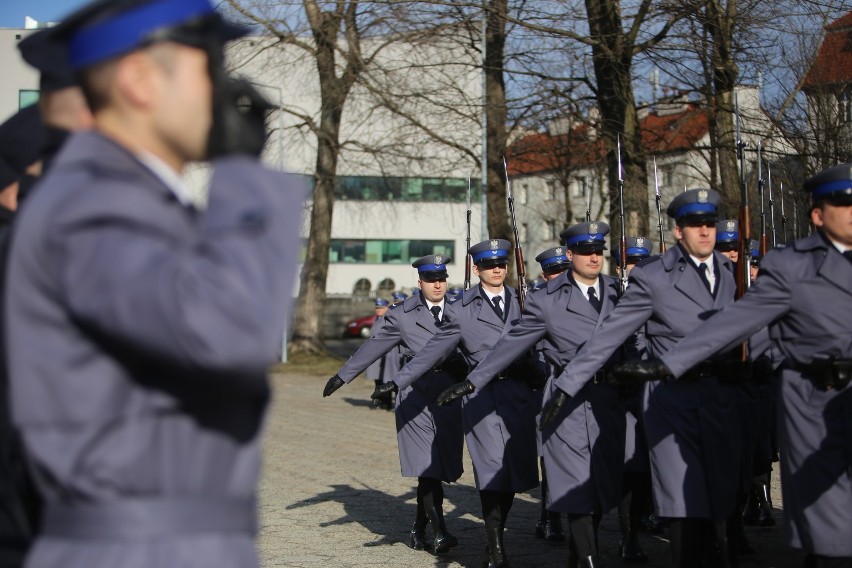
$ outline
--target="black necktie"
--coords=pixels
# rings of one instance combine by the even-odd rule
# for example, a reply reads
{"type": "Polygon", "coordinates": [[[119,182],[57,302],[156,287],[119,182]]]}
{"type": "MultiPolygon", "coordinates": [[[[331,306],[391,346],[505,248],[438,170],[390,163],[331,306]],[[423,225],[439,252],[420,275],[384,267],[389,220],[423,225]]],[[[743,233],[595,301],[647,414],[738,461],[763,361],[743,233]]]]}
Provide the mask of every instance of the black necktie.
{"type": "Polygon", "coordinates": [[[496,312],[500,317],[502,319],[504,314],[500,304],[503,297],[499,296],[493,296],[492,301],[493,305],[496,312]]]}
{"type": "Polygon", "coordinates": [[[599,314],[601,310],[601,303],[599,299],[596,294],[595,287],[589,287],[587,292],[589,301],[590,303],[599,314]]]}
{"type": "Polygon", "coordinates": [[[431,307],[430,310],[434,317],[436,324],[436,325],[440,326],[441,324],[441,317],[440,315],[441,311],[441,307],[436,305],[436,306],[431,307]]]}
{"type": "Polygon", "coordinates": [[[843,252],[844,257],[851,262],[852,262],[852,249],[843,252]]]}
{"type": "Polygon", "coordinates": [[[699,271],[701,278],[707,289],[712,295],[713,292],[710,283],[707,276],[708,267],[706,263],[700,263],[699,266],[699,271]]]}

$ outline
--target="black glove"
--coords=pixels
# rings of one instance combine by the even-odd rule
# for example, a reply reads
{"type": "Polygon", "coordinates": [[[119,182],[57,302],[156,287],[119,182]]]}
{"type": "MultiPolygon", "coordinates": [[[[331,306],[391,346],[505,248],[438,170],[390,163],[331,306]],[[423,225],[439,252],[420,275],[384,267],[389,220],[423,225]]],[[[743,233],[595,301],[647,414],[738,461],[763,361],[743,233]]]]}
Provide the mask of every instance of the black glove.
{"type": "Polygon", "coordinates": [[[466,380],[456,384],[440,393],[437,399],[437,403],[440,405],[446,405],[463,396],[463,395],[473,393],[476,387],[469,381],[466,380]]]}
{"type": "Polygon", "coordinates": [[[665,380],[672,376],[671,372],[660,359],[649,359],[643,360],[628,361],[615,366],[609,374],[615,384],[630,384],[638,382],[665,380]]]}
{"type": "Polygon", "coordinates": [[[387,399],[392,393],[398,392],[398,386],[393,382],[388,382],[386,383],[381,383],[376,385],[374,390],[371,395],[371,399],[378,401],[383,399],[387,399]]]}
{"type": "Polygon", "coordinates": [[[224,76],[214,85],[213,122],[209,136],[207,154],[209,158],[227,155],[244,154],[259,157],[266,142],[266,116],[273,107],[248,81],[224,76]]]}
{"type": "Polygon", "coordinates": [[[343,380],[337,375],[333,375],[327,382],[323,390],[323,397],[328,397],[345,384],[343,380]]]}
{"type": "Polygon", "coordinates": [[[544,406],[542,410],[539,429],[542,430],[551,424],[561,412],[569,397],[567,393],[560,389],[556,389],[554,393],[544,406]]]}

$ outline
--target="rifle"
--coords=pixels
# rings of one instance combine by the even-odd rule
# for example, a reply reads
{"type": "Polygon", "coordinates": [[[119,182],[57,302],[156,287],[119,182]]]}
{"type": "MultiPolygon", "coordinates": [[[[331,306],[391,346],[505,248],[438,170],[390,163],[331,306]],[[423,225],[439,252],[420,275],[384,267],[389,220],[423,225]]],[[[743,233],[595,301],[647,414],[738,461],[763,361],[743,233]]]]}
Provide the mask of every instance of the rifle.
{"type": "Polygon", "coordinates": [[[587,200],[586,205],[587,203],[586,216],[586,222],[591,222],[591,192],[592,194],[591,187],[587,183],[585,189],[588,193],[587,200]]]}
{"type": "Polygon", "coordinates": [[[504,155],[503,160],[506,182],[506,189],[508,206],[515,244],[514,251],[518,282],[519,298],[520,306],[522,313],[525,307],[525,300],[528,290],[526,279],[525,264],[515,216],[514,201],[511,188],[506,160],[504,155]]]}
{"type": "Polygon", "coordinates": [[[788,239],[787,234],[787,218],[785,214],[784,200],[784,196],[783,179],[780,183],[781,205],[781,220],[782,232],[785,245],[788,239]]]}
{"type": "Polygon", "coordinates": [[[626,232],[624,204],[623,174],[622,169],[621,154],[620,135],[617,135],[617,150],[618,172],[619,205],[620,209],[621,237],[620,246],[620,269],[621,275],[620,282],[622,294],[626,290],[627,284],[627,259],[626,232]]]}
{"type": "MultiPolygon", "coordinates": [[[[466,251],[470,251],[471,245],[471,218],[472,214],[471,203],[471,178],[468,176],[467,202],[466,221],[467,228],[466,243],[466,251]]],[[[470,254],[466,252],[465,263],[464,290],[468,290],[470,287],[471,276],[472,258],[470,254]]]]}
{"type": "Polygon", "coordinates": [[[659,246],[660,254],[664,254],[666,251],[666,247],[664,238],[662,214],[661,211],[661,194],[658,179],[656,157],[654,157],[654,167],[655,189],[655,197],[658,216],[659,240],[659,246]]]}
{"type": "Polygon", "coordinates": [[[740,118],[737,95],[735,91],[734,100],[736,139],[736,151],[740,169],[740,191],[739,230],[737,273],[737,282],[736,298],[741,298],[747,291],[750,285],[750,243],[751,239],[749,206],[747,188],[744,151],[746,144],[742,141],[740,129],[740,118]]]}
{"type": "Polygon", "coordinates": [[[766,217],[764,200],[765,190],[765,184],[762,172],[762,144],[760,140],[757,143],[758,186],[758,192],[760,199],[760,228],[759,251],[761,258],[766,254],[767,246],[766,217]]]}
{"type": "Polygon", "coordinates": [[[768,196],[768,200],[770,212],[770,230],[772,238],[773,247],[777,247],[777,238],[775,220],[775,212],[773,194],[772,189],[771,168],[770,164],[767,161],[767,176],[768,196]]]}
{"type": "MultiPolygon", "coordinates": [[[[734,101],[736,136],[736,151],[740,168],[740,187],[739,236],[736,287],[736,298],[738,299],[745,295],[750,285],[750,242],[751,238],[750,219],[744,156],[745,144],[742,140],[740,129],[740,117],[736,92],[734,92],[734,101]]],[[[741,362],[747,362],[749,357],[747,341],[743,341],[741,348],[741,362]]]]}

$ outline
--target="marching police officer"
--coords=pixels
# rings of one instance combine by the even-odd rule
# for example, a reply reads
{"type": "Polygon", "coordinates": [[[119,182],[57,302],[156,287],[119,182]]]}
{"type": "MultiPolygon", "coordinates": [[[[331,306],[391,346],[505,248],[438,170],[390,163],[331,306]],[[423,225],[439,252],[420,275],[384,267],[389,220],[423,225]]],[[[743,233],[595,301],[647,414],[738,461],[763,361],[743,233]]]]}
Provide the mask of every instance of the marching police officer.
{"type": "MultiPolygon", "coordinates": [[[[702,542],[708,518],[712,522],[722,557],[728,556],[725,520],[733,511],[740,463],[740,453],[734,412],[735,390],[718,369],[714,361],[708,361],[683,380],[672,383],[650,383],[645,386],[642,416],[649,448],[656,515],[673,519],[669,526],[675,568],[690,568],[701,564],[702,542]]],[[[714,250],[716,214],[722,195],[711,189],[692,189],[679,194],[667,207],[667,214],[676,220],[674,234],[678,243],[664,254],[637,265],[630,273],[629,286],[616,307],[554,383],[558,389],[543,409],[542,422],[546,424],[564,415],[563,407],[573,405],[576,398],[606,362],[635,331],[645,325],[647,350],[654,356],[667,352],[678,340],[692,333],[710,315],[734,301],[735,284],[730,261],[714,250]]]]}
{"type": "Polygon", "coordinates": [[[74,133],[18,216],[9,257],[5,303],[10,384],[13,421],[20,431],[34,479],[44,500],[43,520],[26,565],[44,567],[153,566],[178,562],[184,566],[257,566],[255,499],[260,466],[260,431],[269,397],[267,368],[278,356],[292,288],[290,275],[298,262],[299,207],[305,191],[294,177],[264,168],[257,160],[265,142],[264,104],[248,84],[226,77],[222,63],[223,42],[244,32],[223,20],[207,0],[98,0],[70,15],[49,31],[49,42],[67,51],[68,61],[81,78],[95,116],[95,131],[74,133]],[[184,205],[187,192],[179,177],[187,161],[215,158],[208,209],[200,212],[184,205]]]}
{"type": "Polygon", "coordinates": [[[806,550],[805,567],[851,567],[852,561],[852,477],[849,472],[852,465],[852,390],[848,386],[852,371],[852,287],[852,162],[829,168],[808,179],[803,188],[812,197],[811,219],[818,231],[784,248],[771,249],[762,261],[760,276],[744,297],[715,316],[660,358],[624,369],[629,376],[678,383],[694,365],[725,346],[750,336],[768,324],[773,345],[785,358],[780,373],[778,402],[784,506],[792,546],[806,550]]]}
{"type": "MultiPolygon", "coordinates": [[[[651,498],[651,484],[648,451],[641,419],[642,411],[641,389],[622,386],[622,397],[625,407],[626,436],[625,441],[625,458],[621,497],[618,507],[619,526],[622,534],[621,551],[622,560],[627,563],[636,564],[647,562],[648,558],[642,549],[638,537],[643,513],[645,513],[651,498]]],[[[628,276],[636,265],[650,257],[654,246],[649,238],[641,237],[626,237],[626,260],[625,265],[628,276]]],[[[647,356],[647,349],[644,336],[644,330],[639,329],[630,340],[625,354],[632,358],[643,358],[647,356]]],[[[619,278],[622,268],[620,261],[621,248],[616,248],[613,252],[619,278]]]]}
{"type": "MultiPolygon", "coordinates": [[[[400,368],[400,363],[401,355],[396,349],[378,359],[365,370],[366,379],[374,381],[376,386],[390,380],[400,368]]],[[[381,329],[385,322],[385,316],[389,308],[390,304],[385,298],[377,298],[375,302],[375,310],[376,318],[371,328],[371,337],[375,336],[381,329]]],[[[389,410],[393,410],[393,393],[389,393],[388,396],[382,399],[375,399],[373,402],[374,407],[389,410]]]]}
{"type": "MultiPolygon", "coordinates": [[[[540,516],[535,529],[536,537],[551,541],[565,541],[565,536],[563,532],[560,512],[548,510],[548,484],[542,449],[541,433],[539,429],[536,434],[541,474],[541,507],[540,516]]],[[[565,246],[560,246],[545,250],[535,257],[541,268],[542,279],[541,284],[533,289],[535,291],[546,287],[546,283],[556,278],[570,268],[571,264],[565,246]]],[[[550,378],[553,373],[553,367],[548,361],[544,353],[548,339],[544,337],[536,347],[536,351],[545,370],[545,377],[550,378]]],[[[543,398],[545,389],[537,389],[543,398]]],[[[538,403],[539,407],[543,401],[539,399],[538,403]]]]}
{"type": "Polygon", "coordinates": [[[720,252],[732,262],[736,264],[738,260],[739,250],[739,239],[738,220],[726,219],[716,223],[716,242],[715,249],[720,252]]]}
{"type": "MultiPolygon", "coordinates": [[[[444,389],[457,382],[452,366],[452,353],[450,359],[441,363],[444,358],[421,370],[418,382],[398,389],[396,411],[397,436],[402,476],[418,478],[416,517],[410,535],[411,548],[425,550],[429,545],[425,537],[426,525],[431,522],[434,536],[431,548],[435,553],[443,553],[458,544],[457,538],[447,531],[443,515],[443,482],[454,482],[463,474],[463,439],[461,410],[457,407],[447,407],[436,404],[436,398],[444,389]]],[[[444,324],[448,305],[445,301],[448,274],[446,265],[452,259],[444,255],[427,255],[415,261],[412,266],[418,270],[419,293],[406,298],[402,303],[389,310],[379,331],[366,341],[326,385],[322,396],[328,396],[363,372],[371,363],[402,345],[413,355],[419,353],[444,324]]],[[[372,398],[377,399],[391,395],[396,385],[386,382],[388,389],[372,398]]]]}
{"type": "MultiPolygon", "coordinates": [[[[508,566],[502,536],[515,493],[526,491],[538,485],[535,429],[536,397],[525,381],[532,365],[518,365],[500,373],[496,380],[477,388],[469,380],[457,384],[440,395],[438,401],[454,409],[453,399],[464,396],[462,408],[465,427],[465,437],[474,469],[475,482],[479,491],[486,531],[487,549],[484,564],[492,568],[508,566]]],[[[467,290],[461,300],[448,306],[447,322],[428,344],[404,367],[393,381],[400,389],[407,388],[427,370],[451,353],[459,346],[470,367],[475,367],[489,350],[520,316],[520,304],[515,290],[505,285],[511,243],[503,239],[491,239],[474,245],[469,250],[479,284],[467,290]]]]}
{"type": "MultiPolygon", "coordinates": [[[[624,456],[624,410],[615,387],[596,380],[589,383],[563,410],[558,427],[542,427],[542,451],[548,479],[548,506],[550,510],[568,513],[571,538],[568,566],[588,568],[600,566],[597,547],[597,528],[602,514],[618,504],[624,456]]],[[[528,298],[525,311],[520,320],[485,356],[467,380],[479,390],[494,382],[494,376],[544,338],[542,348],[553,369],[552,377],[556,377],[614,307],[619,296],[618,279],[600,274],[604,263],[605,238],[611,229],[605,222],[584,222],[571,227],[560,234],[571,267],[528,298]]],[[[551,379],[546,391],[553,389],[551,379]]]]}

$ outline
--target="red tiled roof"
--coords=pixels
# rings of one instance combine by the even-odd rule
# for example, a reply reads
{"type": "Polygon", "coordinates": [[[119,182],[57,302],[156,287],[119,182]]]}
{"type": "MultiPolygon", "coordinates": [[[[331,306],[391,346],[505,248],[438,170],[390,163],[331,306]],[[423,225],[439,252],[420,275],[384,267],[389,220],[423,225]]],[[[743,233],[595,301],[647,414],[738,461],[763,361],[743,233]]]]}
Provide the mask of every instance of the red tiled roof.
{"type": "MultiPolygon", "coordinates": [[[[549,171],[591,166],[603,160],[605,153],[602,141],[598,139],[590,140],[588,136],[589,127],[585,125],[576,126],[569,134],[553,136],[541,133],[526,136],[513,143],[508,152],[509,158],[509,175],[527,175],[549,171]]],[[[697,105],[691,103],[681,112],[661,116],[656,113],[650,113],[640,121],[640,129],[644,148],[647,154],[661,154],[689,150],[708,133],[709,125],[707,111],[700,110],[697,105]]]]}
{"type": "Polygon", "coordinates": [[[802,86],[805,90],[820,86],[827,86],[852,82],[852,11],[825,27],[827,33],[807,74],[802,86]]]}

